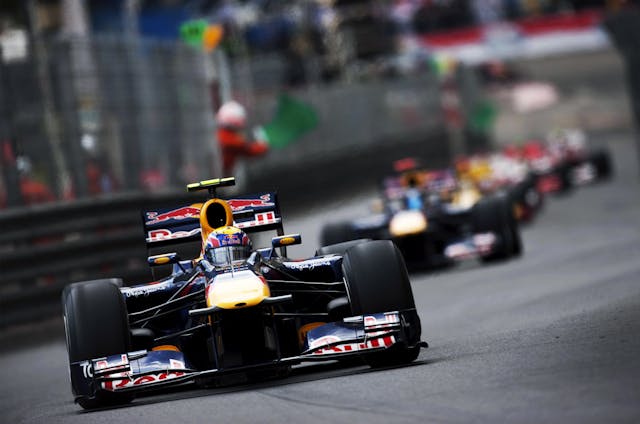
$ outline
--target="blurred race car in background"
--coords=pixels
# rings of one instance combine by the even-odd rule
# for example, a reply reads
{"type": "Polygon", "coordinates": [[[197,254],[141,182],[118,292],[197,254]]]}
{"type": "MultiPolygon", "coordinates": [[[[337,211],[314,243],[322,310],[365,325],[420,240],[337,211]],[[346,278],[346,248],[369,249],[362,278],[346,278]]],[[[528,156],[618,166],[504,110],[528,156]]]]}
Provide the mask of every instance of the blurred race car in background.
{"type": "Polygon", "coordinates": [[[551,132],[547,138],[547,144],[552,152],[556,155],[560,157],[562,162],[569,168],[569,181],[572,186],[580,186],[601,180],[605,180],[611,177],[613,172],[613,167],[610,153],[604,148],[593,150],[589,148],[585,132],[578,129],[560,129],[551,132]]]}
{"type": "Polygon", "coordinates": [[[457,179],[453,170],[428,171],[415,168],[411,160],[404,159],[405,167],[399,170],[397,161],[396,168],[400,173],[384,180],[381,198],[371,215],[349,221],[327,223],[321,231],[321,244],[330,244],[359,239],[390,239],[398,246],[410,268],[417,269],[448,265],[464,259],[479,258],[485,262],[517,256],[522,253],[522,244],[518,224],[514,215],[514,208],[509,196],[501,192],[483,196],[471,182],[457,179]]]}
{"type": "Polygon", "coordinates": [[[176,208],[143,212],[147,245],[155,248],[187,242],[201,245],[201,254],[192,260],[182,260],[173,252],[149,256],[150,266],[172,266],[171,276],[150,283],[124,287],[119,279],[88,281],[67,285],[62,298],[72,392],[77,402],[85,409],[128,403],[140,391],[190,382],[207,386],[283,376],[297,363],[357,357],[374,367],[409,363],[418,357],[420,347],[427,347],[421,340],[421,327],[404,261],[398,249],[389,241],[358,241],[319,248],[315,256],[305,259],[289,259],[285,248],[302,242],[299,234],[285,235],[276,193],[237,196],[227,200],[216,197],[216,188],[234,185],[234,177],[189,184],[189,191],[208,190],[211,197],[204,202],[176,208]],[[276,230],[269,247],[253,249],[248,233],[276,230]]]}
{"type": "Polygon", "coordinates": [[[520,222],[531,222],[544,206],[544,194],[538,189],[536,176],[525,162],[516,158],[500,153],[483,154],[479,154],[467,157],[458,158],[455,163],[456,170],[458,179],[472,182],[483,195],[502,193],[508,196],[513,205],[516,219],[520,222]]]}
{"type": "Polygon", "coordinates": [[[538,189],[544,193],[564,193],[576,186],[580,186],[610,178],[613,173],[613,165],[610,153],[604,149],[593,150],[589,149],[584,132],[577,129],[565,129],[553,131],[549,135],[546,141],[532,140],[525,143],[520,147],[510,146],[504,151],[510,156],[522,158],[530,167],[537,178],[538,189]]]}

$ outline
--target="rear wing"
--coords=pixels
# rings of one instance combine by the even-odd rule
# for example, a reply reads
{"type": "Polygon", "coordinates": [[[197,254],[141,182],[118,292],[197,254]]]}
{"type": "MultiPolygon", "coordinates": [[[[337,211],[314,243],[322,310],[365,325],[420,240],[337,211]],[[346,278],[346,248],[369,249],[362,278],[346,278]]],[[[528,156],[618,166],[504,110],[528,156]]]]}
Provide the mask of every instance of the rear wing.
{"type": "MultiPolygon", "coordinates": [[[[190,205],[171,209],[156,209],[141,212],[147,248],[161,247],[180,243],[201,242],[200,213],[203,203],[195,203],[190,205]]],[[[276,192],[264,192],[256,194],[239,195],[226,200],[230,207],[233,214],[233,225],[242,229],[246,232],[250,233],[275,230],[279,236],[284,234],[282,219],[276,192]]]]}
{"type": "MultiPolygon", "coordinates": [[[[443,169],[439,170],[420,170],[414,172],[415,181],[417,184],[416,188],[429,193],[440,193],[444,191],[452,191],[456,189],[458,183],[454,172],[450,169],[443,169]]],[[[407,188],[407,182],[403,176],[391,176],[384,179],[382,184],[385,196],[389,199],[395,199],[403,196],[407,188]]]]}
{"type": "Polygon", "coordinates": [[[234,222],[234,226],[241,228],[247,233],[274,230],[280,235],[284,235],[283,228],[282,219],[276,192],[267,192],[256,195],[247,195],[237,196],[226,200],[230,206],[233,213],[234,222]]]}

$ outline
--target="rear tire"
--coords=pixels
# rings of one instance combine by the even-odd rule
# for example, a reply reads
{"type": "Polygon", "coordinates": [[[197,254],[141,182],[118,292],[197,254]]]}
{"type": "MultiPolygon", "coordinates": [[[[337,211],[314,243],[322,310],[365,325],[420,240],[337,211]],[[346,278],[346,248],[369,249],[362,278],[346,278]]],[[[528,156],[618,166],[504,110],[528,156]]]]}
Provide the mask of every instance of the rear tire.
{"type": "Polygon", "coordinates": [[[557,168],[556,172],[560,180],[560,187],[557,193],[560,194],[569,194],[572,190],[574,186],[572,177],[574,165],[570,163],[566,163],[557,168]]]}
{"type": "Polygon", "coordinates": [[[475,205],[472,214],[473,229],[474,233],[490,232],[498,236],[497,245],[494,252],[480,259],[484,262],[490,262],[507,259],[512,256],[516,256],[522,254],[522,244],[518,226],[514,214],[512,204],[507,196],[496,196],[483,199],[475,205]]]}
{"type": "Polygon", "coordinates": [[[510,225],[512,235],[512,256],[518,257],[522,255],[523,251],[523,245],[519,227],[516,222],[510,225]]]}
{"type": "Polygon", "coordinates": [[[610,153],[606,150],[600,150],[593,153],[591,157],[591,161],[596,170],[597,175],[596,176],[596,180],[605,180],[610,179],[613,173],[613,167],[611,158],[610,153]]]}
{"type": "MultiPolygon", "coordinates": [[[[125,301],[119,289],[120,280],[114,279],[104,279],[71,284],[65,288],[62,295],[63,311],[68,355],[70,363],[129,352],[131,348],[131,338],[125,301]]],[[[90,409],[127,403],[133,399],[133,395],[107,392],[97,392],[94,398],[91,394],[79,393],[72,384],[72,389],[78,403],[85,409],[90,409]]]]}
{"type": "Polygon", "coordinates": [[[542,209],[544,201],[544,197],[542,193],[538,191],[537,184],[537,179],[533,174],[529,174],[526,179],[512,187],[509,191],[509,195],[515,207],[522,208],[521,213],[517,220],[523,222],[527,222],[532,221],[535,216],[542,209]]]}
{"type": "Polygon", "coordinates": [[[363,360],[373,367],[399,365],[408,363],[418,358],[421,332],[421,324],[417,313],[406,267],[401,254],[397,247],[389,240],[363,242],[352,247],[346,252],[343,261],[343,271],[349,294],[351,308],[353,315],[362,315],[395,311],[402,311],[405,343],[395,345],[386,350],[365,354],[363,360]]]}
{"type": "Polygon", "coordinates": [[[344,255],[347,250],[352,247],[364,242],[370,241],[370,239],[356,239],[358,240],[353,240],[324,246],[318,249],[315,255],[319,256],[331,254],[344,255]]]}
{"type": "Polygon", "coordinates": [[[321,240],[321,246],[328,246],[356,239],[355,231],[353,230],[350,222],[339,222],[335,223],[331,223],[326,225],[322,228],[320,240],[321,240]]]}

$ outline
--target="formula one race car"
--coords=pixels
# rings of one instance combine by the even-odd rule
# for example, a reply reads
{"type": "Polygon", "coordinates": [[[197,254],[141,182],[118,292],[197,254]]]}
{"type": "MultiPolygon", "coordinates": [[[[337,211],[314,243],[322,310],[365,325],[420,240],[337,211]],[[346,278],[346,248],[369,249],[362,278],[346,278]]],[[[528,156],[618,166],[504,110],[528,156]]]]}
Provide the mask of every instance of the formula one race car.
{"type": "Polygon", "coordinates": [[[518,155],[527,162],[537,178],[538,189],[544,193],[566,193],[574,187],[608,179],[613,173],[613,165],[610,154],[606,149],[590,150],[586,143],[586,138],[583,132],[579,130],[559,130],[551,133],[545,142],[534,140],[529,141],[522,146],[518,155]]]}
{"type": "Polygon", "coordinates": [[[329,223],[322,228],[321,238],[323,245],[364,238],[392,240],[400,249],[409,267],[416,269],[448,265],[464,259],[479,258],[484,262],[513,257],[521,253],[522,247],[518,224],[515,218],[512,203],[508,196],[501,194],[482,196],[472,184],[458,181],[451,170],[435,171],[411,170],[396,176],[385,179],[380,210],[372,215],[350,221],[329,223]]]}
{"type": "Polygon", "coordinates": [[[547,138],[547,145],[550,151],[554,154],[559,157],[562,162],[569,170],[569,181],[572,186],[579,186],[610,178],[613,172],[613,166],[610,154],[606,149],[591,150],[588,145],[586,135],[582,130],[576,129],[559,129],[550,133],[547,138]]]}
{"type": "Polygon", "coordinates": [[[516,219],[520,222],[531,222],[544,206],[544,194],[538,189],[536,175],[530,171],[529,166],[522,160],[504,153],[493,153],[484,155],[476,155],[458,159],[456,163],[456,170],[459,179],[471,181],[485,195],[501,192],[509,197],[513,205],[516,219]]]}
{"type": "Polygon", "coordinates": [[[299,260],[286,258],[286,247],[302,242],[299,234],[284,235],[276,193],[264,193],[225,200],[216,197],[216,187],[234,185],[234,177],[189,184],[189,190],[209,189],[210,200],[178,209],[149,211],[142,213],[149,246],[163,246],[193,240],[202,246],[201,255],[193,260],[181,260],[172,252],[148,257],[151,265],[172,265],[173,273],[165,279],[124,288],[118,279],[81,282],[67,285],[62,296],[72,391],[77,402],[86,409],[130,402],[137,392],[177,384],[194,383],[206,386],[285,376],[293,365],[305,361],[318,361],[357,357],[374,367],[412,362],[426,344],[420,340],[421,327],[404,261],[396,247],[390,241],[359,241],[320,248],[315,257],[299,260]],[[276,230],[270,247],[253,250],[249,232],[276,230]]]}
{"type": "Polygon", "coordinates": [[[536,180],[536,185],[539,191],[544,194],[553,193],[564,193],[569,191],[572,186],[570,176],[570,169],[563,161],[559,155],[553,153],[543,142],[532,140],[527,142],[520,148],[509,146],[509,151],[507,154],[518,158],[522,158],[528,165],[535,176],[536,180]]]}

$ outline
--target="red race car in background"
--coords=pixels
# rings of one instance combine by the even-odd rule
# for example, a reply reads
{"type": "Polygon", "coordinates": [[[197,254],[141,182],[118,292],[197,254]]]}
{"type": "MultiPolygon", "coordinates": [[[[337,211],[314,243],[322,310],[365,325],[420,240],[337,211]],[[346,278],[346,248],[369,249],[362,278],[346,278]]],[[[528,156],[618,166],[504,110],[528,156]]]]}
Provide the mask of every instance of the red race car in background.
{"type": "Polygon", "coordinates": [[[520,157],[526,161],[537,178],[538,189],[544,193],[559,193],[566,192],[573,187],[583,185],[610,178],[613,172],[612,160],[609,152],[603,149],[591,150],[588,146],[584,132],[577,129],[553,131],[548,137],[546,141],[534,140],[528,141],[519,148],[510,146],[505,150],[505,154],[520,157]]]}

